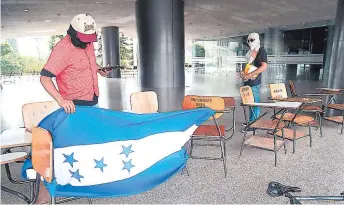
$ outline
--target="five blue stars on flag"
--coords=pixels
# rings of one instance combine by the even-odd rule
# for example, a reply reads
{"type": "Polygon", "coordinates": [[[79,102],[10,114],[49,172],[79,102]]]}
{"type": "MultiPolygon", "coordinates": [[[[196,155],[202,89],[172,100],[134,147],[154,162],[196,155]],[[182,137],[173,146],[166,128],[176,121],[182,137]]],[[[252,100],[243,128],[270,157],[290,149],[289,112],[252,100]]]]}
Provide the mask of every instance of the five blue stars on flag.
{"type": "MultiPolygon", "coordinates": [[[[65,158],[65,163],[69,163],[73,168],[73,163],[78,162],[74,157],[74,152],[69,155],[65,154],[63,154],[65,158]]],[[[134,152],[132,149],[132,145],[130,145],[127,147],[122,145],[122,152],[119,154],[121,155],[123,154],[128,158],[130,154],[134,152]]],[[[93,168],[99,168],[103,173],[104,171],[104,167],[106,167],[108,165],[104,163],[104,156],[103,158],[99,160],[95,159],[94,160],[96,164],[97,165],[93,168]]],[[[129,159],[129,161],[126,161],[122,160],[124,167],[121,169],[123,170],[127,170],[130,174],[130,170],[134,167],[135,167],[132,163],[132,159],[129,159]]],[[[70,170],[70,172],[72,175],[71,177],[76,179],[80,182],[81,182],[81,178],[84,178],[84,176],[80,175],[79,170],[78,168],[75,172],[74,172],[70,170]]]]}

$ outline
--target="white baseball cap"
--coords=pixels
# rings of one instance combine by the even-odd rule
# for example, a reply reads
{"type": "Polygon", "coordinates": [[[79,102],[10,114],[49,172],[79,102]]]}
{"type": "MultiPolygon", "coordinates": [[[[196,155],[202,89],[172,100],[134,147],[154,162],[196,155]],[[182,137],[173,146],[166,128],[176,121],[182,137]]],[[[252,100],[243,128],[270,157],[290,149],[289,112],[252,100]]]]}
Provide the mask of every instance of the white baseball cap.
{"type": "Polygon", "coordinates": [[[88,14],[87,13],[85,14],[79,14],[74,17],[71,21],[71,26],[76,30],[78,38],[80,39],[80,41],[88,43],[89,42],[93,42],[97,41],[96,26],[95,20],[88,14]]]}

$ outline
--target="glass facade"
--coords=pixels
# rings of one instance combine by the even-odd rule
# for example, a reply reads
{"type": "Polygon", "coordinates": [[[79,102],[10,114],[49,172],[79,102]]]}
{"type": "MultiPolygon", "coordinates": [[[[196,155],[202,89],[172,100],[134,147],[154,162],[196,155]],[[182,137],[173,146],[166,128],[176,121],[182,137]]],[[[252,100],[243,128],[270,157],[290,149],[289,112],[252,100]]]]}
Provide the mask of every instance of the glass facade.
{"type": "MultiPolygon", "coordinates": [[[[301,80],[322,81],[324,77],[324,58],[326,51],[326,47],[329,40],[329,26],[318,26],[320,27],[305,28],[289,30],[274,28],[265,29],[260,35],[261,44],[266,50],[268,54],[269,74],[265,74],[264,78],[274,80],[301,80]]],[[[197,40],[193,42],[192,63],[196,73],[202,73],[228,75],[232,72],[239,72],[246,62],[244,57],[249,48],[243,44],[247,38],[247,34],[242,36],[222,38],[218,39],[197,40]],[[200,52],[203,48],[204,52],[200,52]]]]}

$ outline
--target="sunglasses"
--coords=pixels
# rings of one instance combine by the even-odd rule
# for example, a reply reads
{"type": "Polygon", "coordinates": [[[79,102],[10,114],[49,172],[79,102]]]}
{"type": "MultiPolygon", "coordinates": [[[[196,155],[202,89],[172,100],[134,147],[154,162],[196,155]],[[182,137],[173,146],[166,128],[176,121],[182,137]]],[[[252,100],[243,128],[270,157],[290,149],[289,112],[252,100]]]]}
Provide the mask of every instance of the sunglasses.
{"type": "Polygon", "coordinates": [[[254,39],[248,39],[247,41],[248,43],[253,42],[256,40],[254,39]]]}

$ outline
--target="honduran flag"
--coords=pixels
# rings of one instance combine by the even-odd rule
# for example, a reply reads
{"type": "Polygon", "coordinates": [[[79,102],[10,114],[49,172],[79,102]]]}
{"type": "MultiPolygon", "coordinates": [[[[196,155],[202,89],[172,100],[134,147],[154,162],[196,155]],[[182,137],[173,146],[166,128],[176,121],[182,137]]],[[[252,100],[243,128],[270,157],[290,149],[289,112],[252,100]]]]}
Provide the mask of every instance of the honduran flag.
{"type": "MultiPolygon", "coordinates": [[[[77,107],[74,114],[66,114],[63,109],[59,109],[42,120],[38,126],[47,130],[51,133],[53,142],[54,176],[52,183],[44,182],[52,196],[71,197],[109,197],[126,196],[140,193],[151,189],[167,180],[185,167],[188,157],[184,146],[196,128],[214,114],[213,110],[207,108],[151,114],[137,114],[103,109],[92,107],[77,107]]],[[[32,170],[31,162],[29,158],[24,164],[22,170],[23,177],[28,178],[27,173],[32,170]]]]}

